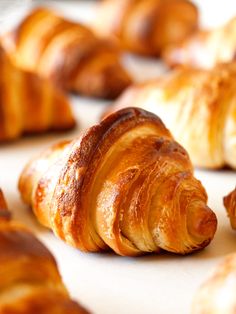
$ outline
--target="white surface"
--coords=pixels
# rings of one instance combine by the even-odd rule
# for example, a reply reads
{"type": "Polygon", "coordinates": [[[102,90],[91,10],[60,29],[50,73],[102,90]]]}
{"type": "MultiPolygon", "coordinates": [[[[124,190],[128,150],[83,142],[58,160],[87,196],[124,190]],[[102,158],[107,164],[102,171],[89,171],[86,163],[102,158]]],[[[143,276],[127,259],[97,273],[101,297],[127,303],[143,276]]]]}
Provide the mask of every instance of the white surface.
{"type": "MultiPolygon", "coordinates": [[[[134,314],[154,314],[189,313],[193,296],[196,290],[212,269],[224,255],[236,251],[236,234],[230,228],[222,203],[222,197],[232,190],[236,183],[236,176],[234,171],[227,170],[217,171],[196,171],[196,175],[202,182],[206,188],[209,195],[209,205],[216,213],[218,217],[218,229],[215,237],[209,247],[199,253],[184,257],[169,254],[153,255],[136,258],[126,258],[117,256],[113,254],[86,254],[69,247],[54,237],[54,235],[45,229],[40,227],[30,212],[21,201],[17,188],[17,180],[24,165],[34,155],[53,143],[63,138],[78,136],[80,131],[78,130],[65,134],[54,134],[37,137],[28,137],[13,143],[0,146],[0,184],[6,195],[10,208],[14,213],[15,217],[26,224],[35,231],[38,235],[51,250],[57,259],[65,282],[72,296],[83,304],[94,313],[101,314],[134,314]]],[[[75,112],[79,122],[81,130],[97,122],[105,103],[74,96],[73,100],[75,112]]],[[[203,16],[208,12],[211,23],[215,25],[225,19],[236,10],[234,1],[219,1],[226,11],[214,9],[221,4],[208,0],[202,8],[203,16]]],[[[129,57],[125,60],[134,72],[146,77],[155,74],[154,69],[158,72],[160,67],[153,61],[129,57]]],[[[88,20],[92,11],[88,2],[77,5],[78,13],[75,9],[74,2],[53,2],[70,15],[81,17],[88,20]]]]}

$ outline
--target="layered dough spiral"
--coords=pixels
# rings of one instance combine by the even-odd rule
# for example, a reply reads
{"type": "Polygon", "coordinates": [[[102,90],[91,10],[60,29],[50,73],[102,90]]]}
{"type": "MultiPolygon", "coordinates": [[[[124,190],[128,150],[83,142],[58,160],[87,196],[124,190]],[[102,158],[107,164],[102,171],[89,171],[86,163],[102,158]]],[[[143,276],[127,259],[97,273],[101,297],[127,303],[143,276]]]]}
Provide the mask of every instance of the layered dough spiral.
{"type": "Polygon", "coordinates": [[[158,115],[164,122],[171,131],[177,141],[186,148],[194,165],[207,168],[220,168],[226,165],[236,169],[236,63],[218,65],[213,70],[203,70],[188,68],[179,68],[158,79],[131,87],[117,100],[115,104],[106,110],[105,115],[125,107],[131,106],[142,108],[158,115]]]}
{"type": "Polygon", "coordinates": [[[69,295],[63,283],[57,267],[56,261],[52,255],[48,250],[27,228],[11,219],[11,215],[7,208],[2,192],[0,191],[0,287],[0,314],[30,314],[34,313],[41,314],[88,314],[88,312],[77,303],[70,299],[69,295]]]}
{"type": "Polygon", "coordinates": [[[99,35],[104,37],[115,38],[124,49],[137,53],[148,55],[160,56],[164,49],[170,45],[181,41],[194,32],[198,26],[198,10],[194,4],[187,0],[104,0],[99,3],[97,8],[94,29],[99,35]]]}
{"type": "Polygon", "coordinates": [[[26,133],[39,133],[51,130],[64,130],[73,128],[75,124],[75,121],[69,101],[64,94],[47,80],[42,78],[31,72],[21,70],[20,68],[12,64],[4,50],[0,46],[0,67],[1,71],[0,80],[0,142],[15,139],[26,133]]]}
{"type": "Polygon", "coordinates": [[[235,60],[236,52],[236,16],[224,25],[215,29],[209,30],[200,30],[194,33],[180,43],[168,47],[163,53],[163,57],[169,66],[174,66],[179,64],[186,65],[193,67],[209,69],[220,63],[227,62],[231,62],[235,60]]]}
{"type": "Polygon", "coordinates": [[[8,54],[17,65],[27,70],[34,71],[43,76],[48,78],[61,87],[67,90],[89,96],[107,98],[115,98],[131,83],[131,79],[129,75],[125,70],[121,63],[119,51],[116,46],[109,42],[104,40],[98,39],[89,28],[80,24],[65,19],[53,11],[45,8],[38,8],[30,12],[15,30],[2,36],[1,41],[8,54]]]}
{"type": "Polygon", "coordinates": [[[135,256],[149,252],[158,252],[162,249],[175,253],[186,254],[205,247],[213,238],[216,228],[216,216],[207,206],[207,195],[201,183],[194,178],[192,166],[187,153],[180,145],[173,140],[172,136],[158,117],[141,109],[128,108],[117,112],[105,119],[99,124],[92,127],[80,137],[70,142],[59,143],[28,163],[22,173],[19,183],[19,187],[23,200],[32,207],[37,218],[44,225],[53,230],[55,234],[69,244],[84,251],[99,252],[110,248],[120,255],[135,256]]]}
{"type": "Polygon", "coordinates": [[[235,296],[236,292],[236,253],[228,255],[217,267],[213,273],[210,277],[200,288],[197,292],[194,298],[192,308],[191,314],[234,314],[236,307],[236,300],[235,296]]]}

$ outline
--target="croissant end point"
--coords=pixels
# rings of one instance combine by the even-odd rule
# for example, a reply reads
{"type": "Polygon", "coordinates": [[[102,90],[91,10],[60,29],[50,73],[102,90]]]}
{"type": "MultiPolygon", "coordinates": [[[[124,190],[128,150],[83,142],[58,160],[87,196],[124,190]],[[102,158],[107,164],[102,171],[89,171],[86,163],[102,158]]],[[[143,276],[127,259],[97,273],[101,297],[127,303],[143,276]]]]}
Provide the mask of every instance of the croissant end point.
{"type": "Polygon", "coordinates": [[[208,239],[212,239],[216,231],[217,225],[217,219],[215,213],[206,205],[204,205],[196,211],[191,212],[191,232],[194,236],[208,238],[208,239]]]}

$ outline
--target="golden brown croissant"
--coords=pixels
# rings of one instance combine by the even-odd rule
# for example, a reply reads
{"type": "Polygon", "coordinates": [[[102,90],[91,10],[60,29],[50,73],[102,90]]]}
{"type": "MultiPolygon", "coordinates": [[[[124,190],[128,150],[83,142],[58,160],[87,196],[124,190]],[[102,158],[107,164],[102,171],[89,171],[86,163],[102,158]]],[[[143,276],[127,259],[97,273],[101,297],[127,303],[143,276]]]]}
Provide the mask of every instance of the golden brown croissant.
{"type": "Polygon", "coordinates": [[[17,138],[24,133],[37,133],[52,130],[59,130],[70,129],[75,125],[75,121],[73,117],[69,102],[62,92],[56,88],[47,80],[43,79],[32,73],[23,71],[12,64],[3,49],[0,46],[0,67],[1,71],[0,86],[0,142],[17,138]]]}
{"type": "Polygon", "coordinates": [[[24,201],[32,207],[35,214],[41,223],[54,231],[56,235],[71,245],[85,251],[102,251],[111,248],[119,255],[134,256],[150,252],[157,252],[162,249],[172,252],[183,254],[189,253],[202,248],[209,244],[214,235],[217,223],[215,214],[206,206],[207,196],[202,184],[194,178],[192,166],[187,153],[179,144],[174,141],[171,135],[157,116],[140,109],[128,108],[111,115],[99,124],[92,127],[80,137],[71,142],[60,143],[39,156],[25,167],[19,182],[19,189],[24,201]]]}
{"type": "Polygon", "coordinates": [[[192,67],[208,68],[212,68],[217,64],[224,62],[231,62],[235,60],[236,52],[236,17],[223,26],[218,28],[207,31],[206,30],[198,31],[180,43],[175,45],[171,46],[164,51],[163,56],[165,60],[170,66],[174,66],[180,64],[188,65],[192,67]]]}
{"type": "Polygon", "coordinates": [[[162,51],[169,45],[181,41],[198,28],[198,10],[194,4],[187,0],[104,0],[99,4],[96,17],[94,30],[101,36],[105,37],[114,36],[120,43],[122,47],[133,52],[148,55],[154,55],[159,56],[162,51]]]}
{"type": "Polygon", "coordinates": [[[131,79],[122,66],[120,62],[120,56],[117,47],[107,41],[96,38],[92,31],[86,27],[78,23],[68,21],[48,9],[39,8],[30,13],[12,33],[3,36],[2,41],[5,48],[16,64],[31,71],[35,71],[41,75],[51,79],[60,86],[68,90],[91,96],[113,98],[117,96],[131,83],[131,79]]]}
{"type": "Polygon", "coordinates": [[[236,229],[236,187],[233,191],[226,196],[224,197],[223,202],[224,200],[224,205],[226,209],[230,220],[231,226],[234,229],[236,229]]]}
{"type": "Polygon", "coordinates": [[[194,69],[180,68],[172,72],[168,75],[150,82],[144,83],[130,88],[121,96],[113,106],[108,108],[106,114],[108,114],[122,108],[130,106],[139,107],[157,114],[166,124],[178,142],[185,147],[189,154],[194,165],[209,168],[217,168],[228,165],[236,169],[236,148],[235,144],[236,138],[236,63],[234,64],[226,64],[215,67],[212,71],[194,69]]]}
{"type": "Polygon", "coordinates": [[[77,303],[71,300],[60,276],[55,259],[44,245],[28,230],[22,225],[11,220],[11,216],[7,208],[1,190],[0,192],[0,288],[0,313],[3,314],[59,314],[84,314],[89,313],[77,303]]]}
{"type": "Polygon", "coordinates": [[[220,264],[215,271],[207,281],[201,286],[194,299],[192,309],[192,314],[235,314],[236,306],[236,297],[235,299],[236,291],[236,254],[231,254],[224,259],[220,264]]]}

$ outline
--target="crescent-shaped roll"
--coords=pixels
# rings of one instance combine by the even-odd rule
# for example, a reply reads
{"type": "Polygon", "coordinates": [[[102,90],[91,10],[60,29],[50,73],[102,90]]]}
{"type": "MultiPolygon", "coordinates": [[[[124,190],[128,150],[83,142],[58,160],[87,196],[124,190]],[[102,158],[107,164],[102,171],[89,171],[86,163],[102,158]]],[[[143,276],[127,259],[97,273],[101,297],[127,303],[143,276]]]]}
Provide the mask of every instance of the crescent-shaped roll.
{"type": "Polygon", "coordinates": [[[236,52],[236,16],[226,24],[218,28],[210,30],[200,30],[194,33],[180,43],[170,46],[163,52],[163,57],[167,64],[171,66],[174,66],[179,64],[186,65],[193,67],[209,69],[220,63],[227,62],[231,62],[235,60],[236,52]]]}
{"type": "Polygon", "coordinates": [[[236,253],[228,255],[217,267],[213,273],[210,277],[200,288],[197,292],[195,296],[193,301],[191,314],[235,314],[236,304],[236,297],[235,299],[236,291],[236,253]]]}
{"type": "Polygon", "coordinates": [[[106,98],[115,98],[131,83],[131,79],[121,64],[119,49],[114,44],[96,37],[91,30],[81,24],[64,19],[51,10],[44,8],[39,8],[32,11],[19,25],[15,30],[2,36],[1,40],[4,47],[10,56],[18,66],[28,70],[34,71],[45,77],[51,79],[54,83],[67,90],[90,96],[106,98]]]}
{"type": "Polygon", "coordinates": [[[112,249],[118,254],[128,256],[135,256],[149,252],[158,252],[162,249],[179,254],[186,254],[204,248],[213,238],[216,228],[217,222],[215,214],[207,206],[207,195],[204,188],[198,180],[194,178],[192,166],[187,153],[174,139],[158,117],[141,109],[128,108],[117,112],[105,119],[99,124],[92,127],[80,137],[70,142],[59,143],[28,163],[22,173],[19,183],[19,189],[25,203],[30,205],[39,221],[45,226],[53,230],[56,235],[69,244],[83,251],[96,252],[112,249]]]}
{"type": "Polygon", "coordinates": [[[225,196],[223,200],[224,204],[225,207],[229,218],[230,219],[231,227],[236,230],[236,187],[235,189],[226,196],[225,196]]]}
{"type": "Polygon", "coordinates": [[[226,165],[236,169],[236,79],[236,63],[220,65],[211,70],[205,70],[186,68],[180,68],[158,79],[131,87],[116,101],[114,105],[106,109],[105,115],[122,108],[130,106],[142,108],[158,115],[164,122],[170,130],[178,142],[186,148],[194,165],[207,168],[220,168],[226,165]]]}
{"type": "Polygon", "coordinates": [[[3,314],[87,314],[89,313],[77,303],[70,299],[69,295],[63,283],[57,267],[56,261],[49,251],[27,228],[11,219],[11,215],[7,208],[2,192],[0,191],[0,283],[0,313],[3,314]]]}
{"type": "Polygon", "coordinates": [[[98,4],[94,26],[95,33],[103,37],[112,37],[119,41],[122,48],[139,54],[159,56],[165,48],[171,44],[178,43],[194,32],[198,27],[198,11],[195,5],[191,2],[187,0],[104,0],[98,4]]]}
{"type": "Polygon", "coordinates": [[[64,130],[73,128],[75,124],[75,120],[68,100],[62,92],[51,84],[48,80],[41,78],[35,74],[27,71],[24,71],[13,65],[2,48],[0,46],[0,69],[1,73],[0,78],[0,142],[10,140],[16,139],[24,133],[39,133],[51,130],[64,130]]]}

